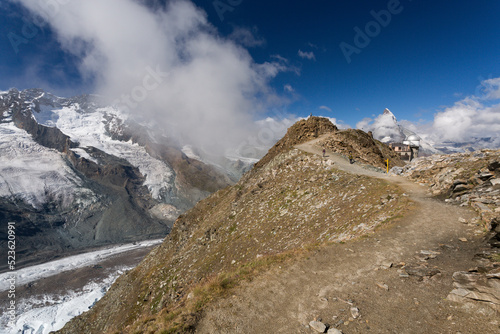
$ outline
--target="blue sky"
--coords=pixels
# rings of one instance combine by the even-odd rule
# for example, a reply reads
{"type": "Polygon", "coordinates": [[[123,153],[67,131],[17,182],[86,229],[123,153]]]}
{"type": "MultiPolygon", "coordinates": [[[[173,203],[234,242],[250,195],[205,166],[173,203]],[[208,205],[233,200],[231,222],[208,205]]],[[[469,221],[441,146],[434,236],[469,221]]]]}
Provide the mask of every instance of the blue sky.
{"type": "MultiPolygon", "coordinates": [[[[273,63],[278,73],[269,77],[266,84],[282,102],[264,106],[269,111],[277,110],[304,117],[310,113],[328,116],[354,127],[362,118],[373,117],[388,107],[399,118],[415,123],[432,122],[436,113],[444,111],[462,99],[477,94],[483,80],[500,78],[500,1],[426,1],[422,0],[380,1],[331,1],[325,0],[301,1],[195,0],[195,4],[205,12],[208,23],[216,30],[215,35],[223,39],[232,38],[249,52],[255,64],[273,63]],[[370,44],[356,47],[356,27],[365,33],[368,24],[370,44]],[[373,13],[390,13],[390,22],[384,26],[376,22],[373,13]],[[357,48],[357,53],[351,53],[349,62],[340,46],[342,42],[357,48]],[[237,36],[236,31],[246,32],[237,36]]],[[[41,29],[26,32],[26,22],[31,23],[36,1],[20,0],[30,11],[15,1],[2,2],[0,23],[0,89],[42,87],[64,96],[96,91],[95,73],[82,71],[82,53],[68,52],[68,46],[61,48],[61,33],[50,22],[41,29]],[[13,33],[24,38],[21,43],[13,47],[13,33]]],[[[58,19],[67,1],[52,0],[61,4],[53,14],[47,16],[49,21],[58,19]]],[[[162,1],[141,1],[151,8],[161,6],[162,1]]]]}
{"type": "Polygon", "coordinates": [[[480,1],[473,4],[469,1],[400,1],[401,13],[392,16],[391,21],[359,54],[352,54],[352,62],[348,64],[339,46],[343,41],[354,46],[355,26],[363,30],[368,22],[375,20],[369,12],[386,10],[390,1],[319,1],[311,2],[299,1],[244,1],[231,12],[224,13],[224,22],[218,22],[213,9],[207,8],[210,18],[225,30],[234,24],[257,28],[260,36],[267,41],[263,47],[250,50],[257,60],[265,60],[269,55],[278,54],[288,59],[301,70],[300,77],[288,72],[275,80],[276,90],[281,85],[290,84],[301,98],[288,109],[298,113],[316,112],[318,106],[323,105],[332,109],[332,115],[354,125],[361,115],[366,116],[379,112],[388,107],[401,117],[416,121],[421,118],[430,119],[433,113],[442,106],[453,104],[459,95],[472,95],[482,79],[500,76],[500,3],[493,1],[480,1]],[[298,57],[298,50],[314,53],[316,59],[312,61],[298,57]]]}

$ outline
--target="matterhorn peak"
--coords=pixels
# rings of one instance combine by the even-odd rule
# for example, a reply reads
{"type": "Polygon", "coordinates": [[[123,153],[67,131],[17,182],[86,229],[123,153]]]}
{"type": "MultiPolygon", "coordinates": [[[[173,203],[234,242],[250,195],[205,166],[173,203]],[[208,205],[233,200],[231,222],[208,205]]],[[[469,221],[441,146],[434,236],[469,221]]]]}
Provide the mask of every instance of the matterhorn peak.
{"type": "Polygon", "coordinates": [[[383,112],[383,115],[387,116],[391,116],[393,118],[394,122],[397,122],[397,120],[394,114],[387,108],[385,108],[383,112]]]}

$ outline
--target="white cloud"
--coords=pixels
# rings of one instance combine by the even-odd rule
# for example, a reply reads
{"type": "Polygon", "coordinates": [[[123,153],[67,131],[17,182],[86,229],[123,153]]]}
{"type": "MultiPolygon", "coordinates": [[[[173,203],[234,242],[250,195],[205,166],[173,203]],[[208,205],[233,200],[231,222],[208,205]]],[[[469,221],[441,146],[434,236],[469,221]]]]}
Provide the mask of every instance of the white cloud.
{"type": "Polygon", "coordinates": [[[299,57],[303,58],[304,59],[312,60],[316,60],[314,53],[315,52],[305,52],[301,50],[299,50],[298,53],[299,57]]]}
{"type": "Polygon", "coordinates": [[[489,100],[493,100],[500,99],[500,78],[491,78],[493,79],[484,80],[481,84],[484,88],[485,98],[489,100]]]}
{"type": "Polygon", "coordinates": [[[500,98],[500,78],[490,78],[481,82],[482,91],[483,95],[481,97],[473,96],[466,97],[457,102],[453,106],[448,107],[434,115],[434,120],[431,127],[426,129],[427,135],[437,142],[475,142],[479,140],[482,146],[492,148],[496,148],[500,147],[500,104],[497,103],[500,98]]]}
{"type": "MultiPolygon", "coordinates": [[[[54,32],[62,48],[80,60],[80,72],[95,81],[96,93],[109,97],[121,106],[130,109],[131,114],[138,115],[163,127],[170,135],[182,138],[185,143],[210,148],[222,147],[236,143],[252,131],[254,113],[267,107],[267,103],[278,104],[283,101],[271,89],[269,83],[279,72],[297,70],[290,69],[284,61],[277,60],[260,64],[255,63],[248,51],[231,40],[221,37],[207,19],[207,14],[187,0],[174,0],[154,11],[134,0],[92,0],[64,2],[48,11],[41,7],[39,0],[12,0],[22,4],[34,14],[45,18],[54,32]]],[[[257,39],[251,40],[249,34],[239,30],[240,38],[247,37],[246,43],[260,43],[257,39]]]]}
{"type": "Polygon", "coordinates": [[[290,61],[286,58],[276,54],[277,55],[271,55],[271,58],[273,58],[277,60],[286,64],[290,63],[288,62],[290,61]]]}
{"type": "Polygon", "coordinates": [[[326,106],[320,106],[319,109],[325,110],[329,112],[332,112],[331,108],[330,108],[326,106]]]}
{"type": "Polygon", "coordinates": [[[289,84],[285,84],[284,87],[284,91],[291,93],[295,92],[295,89],[289,84]]]}
{"type": "Polygon", "coordinates": [[[500,104],[491,106],[487,106],[471,98],[467,98],[458,102],[454,105],[435,115],[432,129],[435,138],[441,142],[445,141],[464,142],[473,140],[479,138],[491,137],[496,145],[500,145],[500,104]]]}
{"type": "Polygon", "coordinates": [[[348,129],[352,127],[350,125],[345,123],[345,122],[341,120],[337,120],[336,118],[326,117],[327,118],[335,125],[336,125],[338,129],[348,129]]]}

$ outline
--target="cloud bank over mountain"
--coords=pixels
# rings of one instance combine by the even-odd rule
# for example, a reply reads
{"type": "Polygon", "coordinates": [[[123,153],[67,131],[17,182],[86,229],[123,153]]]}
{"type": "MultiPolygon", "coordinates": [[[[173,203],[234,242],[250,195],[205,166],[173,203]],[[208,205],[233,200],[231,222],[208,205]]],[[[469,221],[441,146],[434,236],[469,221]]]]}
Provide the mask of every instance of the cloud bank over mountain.
{"type": "MultiPolygon", "coordinates": [[[[452,106],[447,107],[435,114],[432,122],[420,124],[416,124],[406,120],[400,120],[399,124],[416,133],[423,139],[438,145],[446,143],[478,143],[478,147],[495,148],[500,147],[500,78],[493,78],[481,81],[479,96],[474,95],[468,96],[458,101],[452,106]]],[[[373,119],[366,118],[356,124],[357,128],[367,131],[373,131],[376,138],[382,138],[386,136],[398,136],[398,129],[394,127],[395,121],[390,115],[384,113],[373,119]]]]}
{"type": "Polygon", "coordinates": [[[500,78],[495,78],[482,81],[481,84],[482,89],[481,96],[473,96],[467,97],[457,102],[452,106],[435,115],[432,129],[437,140],[442,142],[447,141],[460,141],[464,142],[471,141],[477,138],[484,138],[489,140],[484,145],[491,147],[500,147],[500,78]]]}
{"type": "Polygon", "coordinates": [[[148,119],[165,129],[168,133],[189,143],[211,150],[240,142],[253,131],[255,113],[280,104],[283,100],[270,88],[269,81],[281,72],[289,70],[285,62],[278,59],[260,64],[255,62],[244,47],[252,38],[250,30],[244,32],[245,41],[238,45],[235,39],[223,38],[207,20],[207,15],[192,3],[184,0],[171,1],[165,6],[157,6],[153,9],[133,0],[113,0],[59,1],[57,6],[45,7],[38,0],[11,0],[23,5],[37,18],[43,18],[55,33],[62,49],[78,59],[80,73],[95,83],[95,92],[108,98],[116,105],[143,119],[148,119]]]}

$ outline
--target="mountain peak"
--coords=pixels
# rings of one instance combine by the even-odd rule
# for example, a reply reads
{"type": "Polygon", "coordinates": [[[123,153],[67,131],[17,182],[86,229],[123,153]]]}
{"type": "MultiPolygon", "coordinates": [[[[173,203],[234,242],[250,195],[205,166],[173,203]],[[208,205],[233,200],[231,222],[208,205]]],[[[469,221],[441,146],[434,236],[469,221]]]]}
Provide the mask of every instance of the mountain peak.
{"type": "Polygon", "coordinates": [[[383,115],[387,117],[391,117],[394,122],[397,123],[397,119],[393,113],[387,108],[385,108],[383,112],[383,115]]]}
{"type": "Polygon", "coordinates": [[[261,160],[254,165],[258,168],[261,167],[268,163],[273,158],[280,153],[286,151],[294,146],[308,141],[318,137],[321,135],[338,131],[338,129],[328,118],[311,116],[306,119],[303,119],[297,122],[288,129],[287,132],[283,138],[275,144],[261,160]]]}

